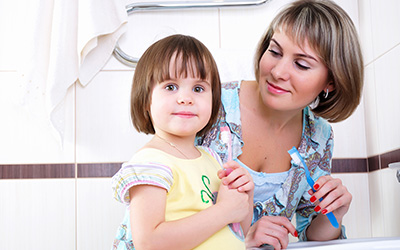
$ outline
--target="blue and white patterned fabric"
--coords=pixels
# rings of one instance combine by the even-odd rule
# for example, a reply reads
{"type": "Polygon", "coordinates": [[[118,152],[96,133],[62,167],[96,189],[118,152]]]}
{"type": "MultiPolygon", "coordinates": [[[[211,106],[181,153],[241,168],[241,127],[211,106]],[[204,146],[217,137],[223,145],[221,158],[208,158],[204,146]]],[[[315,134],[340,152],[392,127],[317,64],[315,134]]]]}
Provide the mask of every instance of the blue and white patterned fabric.
{"type": "MultiPolygon", "coordinates": [[[[293,162],[288,172],[282,173],[278,179],[275,186],[269,184],[269,194],[262,193],[257,189],[264,188],[256,185],[255,189],[253,223],[254,223],[263,216],[284,216],[291,220],[296,212],[296,224],[300,240],[307,240],[305,230],[310,224],[312,220],[317,214],[314,210],[314,204],[309,201],[310,197],[308,191],[310,188],[306,180],[305,174],[304,170],[293,162]]],[[[303,129],[302,136],[298,150],[305,161],[314,180],[331,173],[331,163],[333,147],[333,131],[329,123],[322,118],[315,116],[307,106],[303,111],[303,129]]],[[[227,145],[221,139],[220,132],[220,128],[224,126],[228,126],[231,132],[232,142],[232,149],[233,159],[240,162],[237,158],[242,152],[243,145],[239,96],[241,81],[236,81],[222,84],[222,107],[219,114],[219,120],[214,126],[209,133],[202,137],[197,138],[196,143],[214,149],[225,163],[228,159],[227,152],[227,145]]],[[[261,173],[254,171],[249,171],[255,182],[263,182],[263,175],[267,183],[273,174],[261,173]]],[[[340,238],[346,238],[343,225],[340,238]]]]}

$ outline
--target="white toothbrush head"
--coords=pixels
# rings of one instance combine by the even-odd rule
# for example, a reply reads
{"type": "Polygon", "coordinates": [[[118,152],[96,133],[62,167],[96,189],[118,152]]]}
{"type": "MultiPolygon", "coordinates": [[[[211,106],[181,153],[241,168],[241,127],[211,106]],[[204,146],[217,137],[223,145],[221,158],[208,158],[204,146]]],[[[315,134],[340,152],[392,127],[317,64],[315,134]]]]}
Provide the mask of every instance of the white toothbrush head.
{"type": "Polygon", "coordinates": [[[294,146],[293,148],[288,151],[288,152],[290,155],[295,164],[299,165],[300,167],[302,163],[302,162],[299,154],[296,148],[294,146]]]}
{"type": "Polygon", "coordinates": [[[221,135],[221,139],[224,144],[229,144],[230,142],[230,131],[228,127],[229,126],[225,126],[220,128],[221,135]]]}
{"type": "Polygon", "coordinates": [[[224,126],[220,128],[220,136],[223,143],[227,145],[228,149],[227,156],[228,154],[228,161],[231,161],[232,159],[232,150],[231,139],[232,139],[230,130],[228,126],[224,126]]]}

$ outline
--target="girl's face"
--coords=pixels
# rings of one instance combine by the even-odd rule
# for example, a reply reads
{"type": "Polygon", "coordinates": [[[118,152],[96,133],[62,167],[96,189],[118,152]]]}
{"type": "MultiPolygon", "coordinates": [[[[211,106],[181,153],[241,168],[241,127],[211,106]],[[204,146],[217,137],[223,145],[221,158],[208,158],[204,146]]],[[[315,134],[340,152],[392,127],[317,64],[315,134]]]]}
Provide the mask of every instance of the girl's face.
{"type": "Polygon", "coordinates": [[[272,38],[269,46],[263,55],[259,63],[260,72],[259,81],[259,86],[262,100],[265,105],[276,110],[301,110],[315,100],[319,93],[328,88],[331,92],[334,86],[328,83],[328,69],[323,63],[316,53],[309,45],[307,41],[304,41],[304,45],[301,47],[290,37],[283,33],[275,32],[272,38]]]}
{"type": "Polygon", "coordinates": [[[178,77],[174,76],[175,69],[171,65],[170,73],[172,79],[156,84],[153,89],[150,110],[153,125],[156,133],[162,136],[195,136],[197,132],[206,126],[211,116],[212,110],[212,92],[211,83],[205,80],[202,80],[190,75],[186,78],[178,77]]]}

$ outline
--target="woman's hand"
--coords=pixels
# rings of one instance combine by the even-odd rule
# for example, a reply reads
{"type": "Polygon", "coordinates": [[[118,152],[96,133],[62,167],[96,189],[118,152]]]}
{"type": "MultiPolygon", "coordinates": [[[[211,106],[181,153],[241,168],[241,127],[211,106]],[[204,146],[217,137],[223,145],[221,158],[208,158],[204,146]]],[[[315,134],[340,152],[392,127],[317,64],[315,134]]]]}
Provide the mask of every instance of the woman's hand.
{"type": "Polygon", "coordinates": [[[252,192],[254,188],[254,184],[251,176],[249,172],[238,164],[236,161],[231,161],[229,162],[228,162],[223,165],[224,169],[218,171],[218,177],[222,180],[222,184],[227,186],[231,189],[236,189],[240,192],[252,192]]]}
{"type": "Polygon", "coordinates": [[[345,214],[348,212],[350,204],[352,200],[352,196],[345,186],[343,185],[341,180],[337,178],[333,178],[332,176],[322,176],[315,182],[314,186],[315,192],[311,189],[308,191],[311,196],[310,201],[316,204],[315,211],[325,214],[333,211],[340,224],[345,214]],[[323,198],[323,200],[319,201],[320,198],[323,198]]]}
{"type": "Polygon", "coordinates": [[[286,249],[289,243],[289,239],[288,235],[290,232],[293,236],[298,237],[296,229],[286,217],[276,216],[263,216],[251,227],[246,237],[246,248],[259,247],[264,244],[268,244],[274,247],[275,250],[286,249]]]}
{"type": "Polygon", "coordinates": [[[330,176],[322,176],[315,182],[314,186],[315,192],[311,189],[308,191],[311,196],[310,200],[317,206],[313,209],[317,212],[321,212],[311,223],[307,230],[306,234],[308,240],[314,240],[323,241],[337,239],[341,233],[341,225],[344,215],[348,212],[352,197],[352,196],[347,189],[342,183],[340,179],[334,178],[330,176]],[[330,212],[333,212],[339,224],[339,228],[334,228],[325,215],[330,212]],[[320,197],[324,200],[319,201],[320,197]]]}

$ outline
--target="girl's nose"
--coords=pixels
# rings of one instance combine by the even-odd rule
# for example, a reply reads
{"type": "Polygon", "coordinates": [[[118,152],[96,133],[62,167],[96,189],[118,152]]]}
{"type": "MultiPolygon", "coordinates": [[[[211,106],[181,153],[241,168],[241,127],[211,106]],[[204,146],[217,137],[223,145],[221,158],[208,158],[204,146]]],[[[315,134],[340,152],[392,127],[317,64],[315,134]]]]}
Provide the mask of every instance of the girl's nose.
{"type": "Polygon", "coordinates": [[[278,61],[277,62],[271,70],[271,73],[274,79],[277,80],[284,80],[284,81],[288,80],[290,75],[289,70],[291,66],[291,63],[288,62],[284,59],[282,59],[278,61]]]}
{"type": "Polygon", "coordinates": [[[193,103],[193,99],[190,95],[190,94],[185,93],[181,93],[177,100],[178,104],[185,105],[192,105],[193,103]]]}

